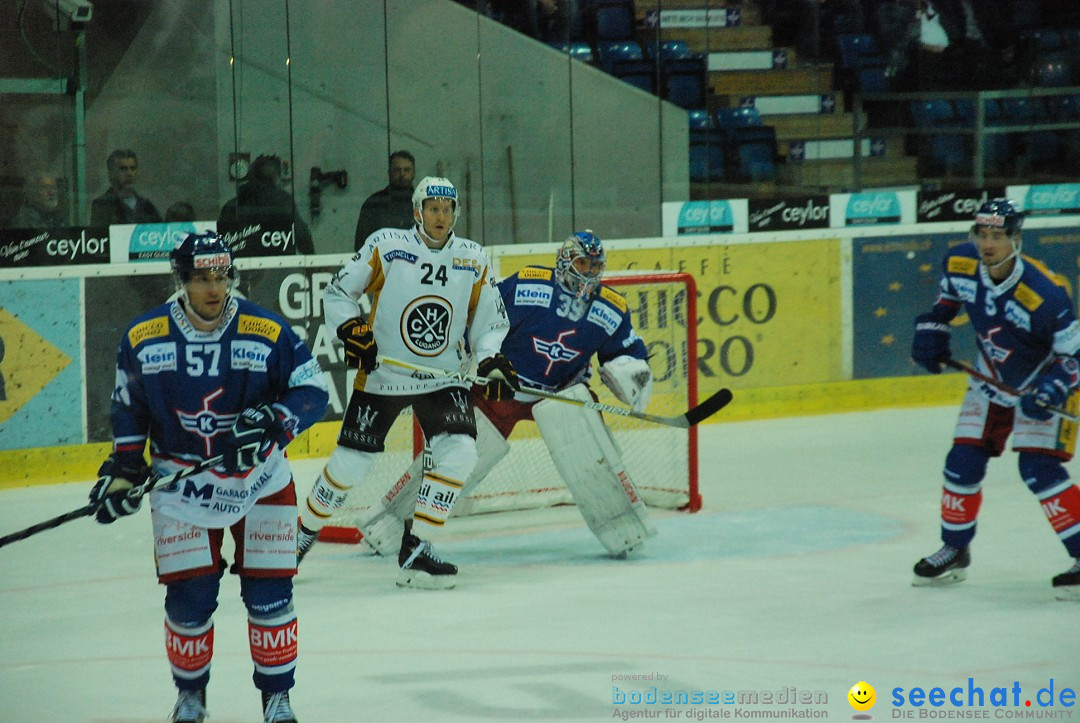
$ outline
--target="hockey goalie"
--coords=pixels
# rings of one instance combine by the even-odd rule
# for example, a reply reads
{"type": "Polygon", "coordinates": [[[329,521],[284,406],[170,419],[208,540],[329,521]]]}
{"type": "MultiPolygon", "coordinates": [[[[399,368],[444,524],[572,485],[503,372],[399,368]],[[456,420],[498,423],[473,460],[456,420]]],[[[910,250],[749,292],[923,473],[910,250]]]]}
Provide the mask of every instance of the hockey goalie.
{"type": "MultiPolygon", "coordinates": [[[[498,284],[512,326],[501,349],[517,371],[522,387],[531,387],[584,401],[597,400],[588,386],[592,356],[597,357],[601,379],[618,399],[639,413],[645,409],[651,395],[652,377],[643,340],[634,331],[625,297],[601,283],[607,260],[600,238],[588,230],[570,235],[557,253],[555,267],[527,266],[498,284]]],[[[591,530],[611,556],[624,557],[656,533],[648,512],[624,466],[619,449],[599,412],[581,406],[538,398],[523,391],[508,395],[504,384],[473,387],[470,398],[476,409],[478,462],[460,494],[467,496],[511,449],[506,440],[520,420],[534,420],[558,472],[591,530]]],[[[407,474],[356,523],[366,540],[381,555],[397,555],[404,523],[412,513],[418,495],[424,495],[423,454],[415,459],[407,474]]]]}

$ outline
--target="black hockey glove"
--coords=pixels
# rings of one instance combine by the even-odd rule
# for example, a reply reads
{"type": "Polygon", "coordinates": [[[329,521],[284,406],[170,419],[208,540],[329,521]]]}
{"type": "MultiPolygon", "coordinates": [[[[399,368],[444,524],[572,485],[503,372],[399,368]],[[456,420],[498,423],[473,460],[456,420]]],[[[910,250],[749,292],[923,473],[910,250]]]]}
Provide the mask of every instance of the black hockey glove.
{"type": "Polygon", "coordinates": [[[503,401],[512,399],[514,392],[521,390],[517,373],[508,359],[502,353],[498,353],[481,361],[478,366],[478,374],[489,379],[489,383],[484,386],[483,391],[485,398],[494,401],[503,401]]]}
{"type": "Polygon", "coordinates": [[[120,457],[112,455],[103,462],[98,471],[99,478],[89,494],[90,503],[98,506],[94,516],[100,524],[109,524],[120,518],[137,512],[146,490],[145,486],[151,471],[145,464],[141,457],[120,457]]]}
{"type": "Polygon", "coordinates": [[[912,345],[911,356],[913,360],[932,374],[938,374],[942,371],[941,362],[951,356],[950,343],[951,332],[948,324],[937,320],[931,313],[916,316],[915,331],[912,345]]]}
{"type": "Polygon", "coordinates": [[[339,339],[343,342],[345,350],[345,361],[348,366],[359,369],[369,374],[378,367],[377,355],[378,351],[372,328],[368,323],[357,317],[342,323],[337,329],[336,333],[339,339]]]}
{"type": "Polygon", "coordinates": [[[256,407],[250,407],[244,410],[237,419],[225,443],[224,457],[222,465],[229,474],[243,473],[263,463],[270,455],[275,445],[280,443],[282,447],[288,442],[282,419],[270,405],[263,404],[256,407]]]}

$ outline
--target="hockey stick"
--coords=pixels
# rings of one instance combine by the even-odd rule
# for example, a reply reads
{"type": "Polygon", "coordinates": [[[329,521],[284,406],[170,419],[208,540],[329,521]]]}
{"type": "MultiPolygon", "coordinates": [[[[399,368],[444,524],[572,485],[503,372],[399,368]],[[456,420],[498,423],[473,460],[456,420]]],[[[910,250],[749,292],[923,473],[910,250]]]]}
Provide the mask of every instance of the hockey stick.
{"type": "MultiPolygon", "coordinates": [[[[0,547],[28,538],[40,532],[60,526],[70,521],[95,514],[102,503],[92,503],[83,507],[34,525],[23,530],[0,537],[0,547]]],[[[222,462],[223,456],[216,456],[164,477],[156,476],[152,473],[143,487],[143,495],[159,485],[167,486],[203,471],[222,462]]]]}
{"type": "MultiPolygon", "coordinates": [[[[948,357],[941,361],[944,365],[965,373],[978,380],[982,381],[999,390],[1017,397],[1023,396],[1023,392],[1003,382],[981,372],[969,364],[948,357]]],[[[1071,413],[1065,409],[1054,406],[1047,406],[1047,411],[1074,422],[1080,421],[1080,417],[1071,413]]]]}
{"type": "MultiPolygon", "coordinates": [[[[522,387],[522,392],[539,397],[596,410],[639,419],[657,424],[682,428],[690,427],[713,415],[732,401],[733,394],[725,387],[682,415],[672,417],[668,417],[636,412],[625,408],[601,403],[570,398],[529,387],[522,387]]],[[[491,381],[487,378],[463,372],[455,372],[398,360],[380,355],[378,358],[380,362],[432,376],[439,376],[456,379],[463,383],[485,385],[491,381]]]]}

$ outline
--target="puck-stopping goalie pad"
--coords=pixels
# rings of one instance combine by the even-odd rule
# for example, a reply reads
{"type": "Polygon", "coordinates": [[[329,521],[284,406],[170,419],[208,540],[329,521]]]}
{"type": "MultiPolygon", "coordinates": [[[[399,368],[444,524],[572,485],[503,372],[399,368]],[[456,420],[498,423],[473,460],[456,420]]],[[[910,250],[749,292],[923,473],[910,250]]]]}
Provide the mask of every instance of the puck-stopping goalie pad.
{"type": "MultiPolygon", "coordinates": [[[[404,528],[403,521],[412,517],[425,467],[430,468],[431,463],[429,453],[426,447],[424,453],[415,458],[409,468],[380,501],[371,507],[357,525],[367,543],[381,555],[395,557],[400,549],[404,528]]],[[[471,491],[509,451],[509,445],[499,432],[480,409],[474,409],[476,421],[478,462],[459,494],[459,502],[464,500],[471,491]]]]}
{"type": "MultiPolygon", "coordinates": [[[[657,533],[648,512],[625,468],[613,437],[597,411],[553,400],[544,400],[533,406],[532,413],[555,465],[589,527],[608,551],[615,556],[623,555],[657,533]]],[[[584,384],[579,384],[562,391],[560,395],[591,402],[592,398],[584,384]]]]}

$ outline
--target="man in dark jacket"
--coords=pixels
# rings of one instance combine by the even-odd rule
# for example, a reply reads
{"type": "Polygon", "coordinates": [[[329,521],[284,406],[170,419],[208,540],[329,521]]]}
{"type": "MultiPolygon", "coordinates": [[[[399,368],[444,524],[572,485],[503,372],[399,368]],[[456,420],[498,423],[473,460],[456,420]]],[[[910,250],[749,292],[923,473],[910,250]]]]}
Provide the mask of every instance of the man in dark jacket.
{"type": "Polygon", "coordinates": [[[116,149],[107,157],[107,164],[110,186],[106,192],[91,202],[91,226],[97,227],[115,224],[162,223],[162,216],[152,202],[136,193],[134,185],[138,172],[138,161],[134,151],[125,149],[116,149]]]}
{"type": "Polygon", "coordinates": [[[282,170],[282,160],[276,155],[261,155],[252,162],[246,181],[239,186],[236,197],[226,202],[219,215],[218,224],[244,224],[257,223],[278,226],[293,225],[295,236],[295,251],[301,254],[314,254],[313,240],[310,229],[298,214],[292,196],[279,186],[282,170]]]}
{"type": "Polygon", "coordinates": [[[376,231],[382,228],[395,228],[410,229],[414,224],[412,196],[415,176],[415,160],[412,154],[404,150],[397,150],[389,156],[389,185],[368,197],[361,208],[355,234],[355,249],[359,250],[367,238],[376,231]]]}

